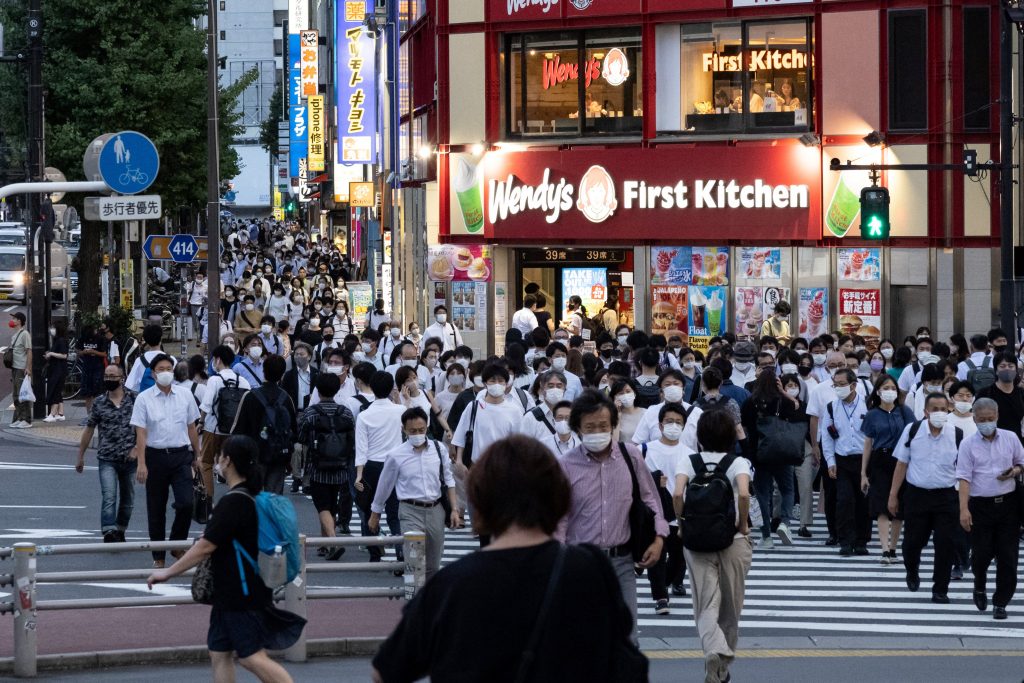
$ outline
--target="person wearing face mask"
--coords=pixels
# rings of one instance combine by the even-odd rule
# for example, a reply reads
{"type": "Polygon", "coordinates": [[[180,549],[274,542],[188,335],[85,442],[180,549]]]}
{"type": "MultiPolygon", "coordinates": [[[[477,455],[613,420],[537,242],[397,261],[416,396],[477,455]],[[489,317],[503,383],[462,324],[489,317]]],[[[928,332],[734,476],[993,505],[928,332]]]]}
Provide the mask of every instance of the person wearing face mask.
{"type": "Polygon", "coordinates": [[[932,603],[949,604],[948,589],[951,578],[951,567],[955,559],[954,539],[958,518],[958,500],[955,486],[958,450],[964,437],[962,431],[948,423],[948,399],[942,393],[930,393],[926,400],[924,420],[907,425],[902,432],[893,455],[897,461],[888,498],[889,512],[894,515],[902,509],[905,520],[905,533],[902,547],[908,589],[915,593],[920,587],[919,569],[922,551],[931,536],[934,540],[932,603]],[[905,481],[907,486],[900,501],[900,494],[905,481]]]}
{"type": "Polygon", "coordinates": [[[614,338],[607,333],[603,333],[597,337],[598,356],[600,360],[601,367],[607,369],[610,365],[615,360],[616,346],[614,338]]]}
{"type": "Polygon", "coordinates": [[[666,538],[662,552],[657,562],[648,573],[651,595],[655,602],[655,615],[669,615],[669,584],[675,596],[686,596],[683,584],[686,569],[681,538],[678,532],[678,519],[674,513],[672,501],[675,492],[676,476],[681,467],[683,459],[688,455],[680,442],[686,421],[686,410],[679,404],[665,404],[659,412],[660,438],[640,446],[646,463],[655,483],[670,532],[666,538]]]}
{"type": "Polygon", "coordinates": [[[907,395],[905,401],[905,405],[912,406],[915,419],[924,419],[926,397],[933,393],[942,393],[942,383],[944,376],[943,363],[929,363],[922,368],[920,375],[920,383],[915,385],[907,395]]]}
{"type": "Polygon", "coordinates": [[[614,437],[616,441],[632,442],[637,429],[647,412],[646,408],[638,407],[636,403],[637,396],[634,383],[630,380],[616,375],[612,380],[606,391],[619,413],[619,424],[614,437]]]}
{"type": "Polygon", "coordinates": [[[276,320],[273,316],[268,315],[264,315],[260,322],[260,329],[257,335],[267,352],[284,357],[284,345],[281,339],[275,332],[276,320]]]}
{"type": "Polygon", "coordinates": [[[932,351],[933,344],[930,338],[922,337],[915,340],[915,346],[916,360],[905,368],[901,374],[898,383],[903,396],[909,393],[920,380],[920,374],[923,367],[939,360],[937,356],[933,356],[932,351]]]}
{"type": "Polygon", "coordinates": [[[861,489],[861,467],[865,442],[863,422],[867,412],[866,400],[857,392],[858,383],[854,372],[847,368],[838,369],[833,379],[833,389],[836,399],[826,405],[825,414],[820,421],[820,439],[828,472],[828,477],[836,483],[836,523],[841,557],[869,554],[866,547],[871,535],[871,521],[868,513],[867,500],[861,489]]]}
{"type": "Polygon", "coordinates": [[[518,431],[523,434],[529,436],[546,443],[551,435],[556,434],[554,423],[554,407],[565,399],[566,387],[566,375],[559,370],[552,370],[545,373],[538,378],[538,391],[541,401],[537,406],[527,411],[519,423],[518,431]]]}
{"type": "Polygon", "coordinates": [[[390,315],[385,312],[385,301],[381,298],[376,299],[372,310],[367,312],[366,321],[366,327],[369,329],[378,330],[382,324],[390,323],[390,315]]]}
{"type": "Polygon", "coordinates": [[[1011,352],[994,355],[993,361],[997,378],[995,383],[978,391],[977,398],[989,398],[997,403],[999,416],[999,429],[1009,431],[1022,439],[1021,427],[1024,416],[1024,390],[1017,385],[1019,377],[1016,358],[1011,352]]]}
{"type": "Polygon", "coordinates": [[[778,340],[771,336],[762,336],[758,341],[758,356],[765,353],[772,357],[774,360],[778,355],[780,345],[778,340]]]}
{"type": "Polygon", "coordinates": [[[430,431],[437,436],[438,440],[451,440],[452,433],[440,409],[435,402],[432,394],[421,388],[414,368],[402,366],[396,372],[396,386],[400,387],[399,394],[399,402],[406,408],[420,407],[431,418],[432,422],[430,431]]]}
{"type": "Polygon", "coordinates": [[[615,334],[615,340],[618,346],[619,354],[621,356],[630,352],[630,348],[628,344],[628,340],[631,330],[629,326],[621,323],[616,329],[615,334]]]}
{"type": "Polygon", "coordinates": [[[581,445],[566,454],[559,462],[569,481],[572,492],[568,514],[561,520],[555,533],[556,539],[571,545],[587,543],[597,546],[609,558],[622,589],[623,597],[633,616],[633,637],[635,641],[637,600],[636,571],[628,518],[635,485],[639,493],[639,499],[654,515],[655,539],[648,547],[637,553],[639,566],[646,569],[655,565],[660,558],[669,529],[654,481],[645,465],[638,445],[612,442],[612,435],[618,424],[617,411],[609,399],[599,392],[588,389],[573,404],[570,416],[570,428],[580,435],[581,445]]]}
{"type": "Polygon", "coordinates": [[[443,352],[454,350],[458,347],[463,345],[461,333],[449,320],[447,308],[443,305],[439,305],[434,308],[434,316],[435,322],[426,328],[423,333],[424,339],[429,339],[433,338],[440,339],[443,343],[443,352]]]}
{"type": "MultiPolygon", "coordinates": [[[[445,371],[439,360],[440,353],[437,347],[431,346],[422,351],[419,358],[419,364],[416,370],[420,384],[423,388],[428,390],[436,399],[445,387],[445,371]]],[[[405,340],[416,348],[416,344],[410,340],[405,340]]]]}
{"type": "Polygon", "coordinates": [[[403,367],[408,367],[415,376],[419,365],[419,361],[415,346],[411,342],[403,341],[392,349],[390,363],[385,367],[385,371],[395,376],[398,370],[403,367]]]}
{"type": "Polygon", "coordinates": [[[251,437],[257,442],[260,452],[260,463],[263,468],[265,490],[279,494],[283,493],[286,474],[291,465],[296,433],[296,408],[289,395],[279,386],[287,368],[284,359],[276,355],[267,355],[261,365],[263,382],[255,383],[246,376],[246,360],[239,367],[239,375],[248,379],[254,388],[243,396],[239,404],[235,421],[230,430],[232,434],[241,434],[251,437]]]}
{"type": "Polygon", "coordinates": [[[401,329],[401,324],[394,321],[382,325],[378,331],[382,337],[379,346],[380,352],[392,365],[400,354],[395,352],[405,345],[410,345],[418,356],[418,352],[413,344],[402,338],[401,329]]]}
{"type": "MultiPolygon", "coordinates": [[[[1000,428],[1001,408],[994,399],[978,398],[973,406],[977,432],[962,441],[956,461],[956,476],[959,483],[959,519],[961,527],[970,535],[972,572],[974,577],[973,600],[978,610],[984,611],[988,608],[987,578],[990,564],[995,558],[996,566],[995,592],[992,597],[994,619],[1007,619],[1006,608],[1016,589],[1019,546],[1020,515],[1014,479],[1024,473],[1024,451],[1017,433],[1000,428]]],[[[999,358],[1007,358],[1011,354],[1004,354],[999,358]]]]}
{"type": "Polygon", "coordinates": [[[105,543],[125,541],[125,531],[130,522],[134,500],[134,485],[137,463],[135,459],[136,432],[130,423],[136,395],[123,387],[123,371],[116,364],[105,368],[103,381],[106,392],[95,401],[85,430],[79,443],[78,457],[75,468],[77,473],[83,473],[85,452],[91,441],[95,430],[99,429],[99,445],[97,451],[101,489],[101,529],[105,543]]]}
{"type": "Polygon", "coordinates": [[[779,344],[784,345],[788,344],[791,338],[790,328],[788,320],[791,313],[791,306],[787,301],[781,300],[774,306],[772,314],[762,323],[760,333],[761,337],[772,337],[776,339],[779,344]]]}
{"type": "Polygon", "coordinates": [[[685,379],[684,394],[688,402],[692,403],[699,397],[700,385],[700,376],[702,369],[701,364],[698,362],[696,352],[689,348],[684,347],[680,351],[679,356],[679,360],[681,367],[681,371],[685,379]]]}
{"type": "Polygon", "coordinates": [[[1007,334],[1001,328],[992,328],[987,335],[992,355],[995,356],[1001,353],[1013,350],[1009,347],[1007,334]]]}
{"type": "Polygon", "coordinates": [[[572,404],[566,401],[559,401],[552,410],[554,433],[548,436],[542,441],[557,459],[561,459],[566,453],[580,445],[579,438],[572,430],[569,421],[572,404]]]}
{"type": "Polygon", "coordinates": [[[418,349],[422,348],[421,343],[424,338],[420,333],[420,327],[418,323],[413,322],[408,325],[408,333],[405,337],[405,339],[413,343],[418,349]]]}
{"type": "Polygon", "coordinates": [[[748,341],[741,341],[736,343],[733,349],[732,363],[733,371],[730,379],[735,386],[742,387],[756,379],[755,357],[756,351],[754,344],[748,341]]]}
{"type": "Polygon", "coordinates": [[[984,335],[979,334],[971,336],[970,343],[971,353],[969,357],[959,363],[957,367],[957,379],[970,381],[975,392],[994,383],[996,376],[993,359],[988,353],[989,345],[988,338],[984,335]]]}
{"type": "Polygon", "coordinates": [[[249,335],[243,342],[244,355],[240,360],[235,369],[240,376],[246,379],[251,386],[255,388],[263,384],[264,380],[264,360],[267,355],[261,339],[256,335],[249,335]]]}
{"type": "Polygon", "coordinates": [[[200,322],[206,303],[208,288],[204,271],[196,272],[188,287],[186,296],[190,315],[192,319],[194,327],[201,337],[202,331],[200,326],[200,322]]]}
{"type": "Polygon", "coordinates": [[[236,359],[234,349],[223,344],[213,349],[211,362],[213,371],[209,379],[199,409],[204,422],[200,463],[200,472],[203,479],[205,489],[212,498],[214,493],[214,485],[213,464],[225,439],[230,433],[243,392],[248,391],[251,387],[248,381],[237,374],[232,368],[236,359]]]}
{"type": "Polygon", "coordinates": [[[463,411],[460,417],[451,442],[456,449],[456,456],[466,464],[476,461],[491,444],[505,437],[518,432],[523,418],[523,411],[518,398],[508,396],[507,387],[511,379],[509,372],[503,365],[496,363],[488,363],[480,373],[479,378],[484,386],[484,390],[469,407],[463,411]]]}
{"type": "Polygon", "coordinates": [[[681,403],[683,407],[691,411],[691,415],[687,417],[687,426],[681,438],[685,446],[696,452],[698,447],[696,440],[696,423],[701,413],[701,409],[684,401],[683,393],[684,381],[682,373],[676,370],[667,370],[659,377],[658,386],[661,391],[662,403],[647,408],[633,434],[631,441],[638,446],[657,439],[660,431],[658,426],[660,410],[666,403],[681,403]]]}
{"type": "MultiPolygon", "coordinates": [[[[174,518],[171,525],[170,540],[183,540],[187,538],[192,518],[193,494],[193,470],[198,469],[199,439],[196,424],[200,414],[192,394],[186,389],[174,385],[174,360],[162,352],[152,360],[150,367],[155,376],[155,385],[137,395],[129,422],[136,430],[134,458],[137,462],[136,480],[145,485],[149,536],[150,541],[163,541],[166,537],[166,511],[169,488],[174,492],[174,518]]],[[[165,551],[153,551],[154,568],[163,568],[165,564],[165,551]]],[[[172,551],[172,556],[181,557],[185,551],[172,551]]]]}
{"type": "Polygon", "coordinates": [[[260,328],[261,315],[256,310],[255,298],[250,293],[244,296],[242,305],[233,323],[233,330],[242,335],[249,335],[257,333],[260,328]]]}
{"type": "Polygon", "coordinates": [[[554,340],[545,350],[545,355],[551,362],[552,369],[563,373],[566,379],[565,396],[565,400],[572,401],[581,394],[583,389],[581,380],[577,375],[566,370],[568,359],[568,351],[566,345],[554,340]]]}
{"type": "Polygon", "coordinates": [[[278,320],[285,319],[288,314],[289,299],[282,283],[275,283],[272,288],[271,295],[267,300],[264,310],[264,314],[278,320]]]}
{"type": "Polygon", "coordinates": [[[48,349],[45,354],[46,388],[46,395],[47,415],[43,421],[47,422],[64,421],[63,391],[67,375],[69,346],[67,338],[67,323],[58,319],[49,330],[49,340],[48,349]]]}
{"type": "Polygon", "coordinates": [[[319,367],[323,364],[325,357],[332,349],[341,348],[343,342],[337,338],[334,326],[328,325],[322,329],[322,341],[314,346],[312,359],[315,365],[319,367]]]}
{"type": "Polygon", "coordinates": [[[816,338],[810,342],[810,353],[813,363],[814,369],[811,376],[818,382],[831,382],[831,376],[828,371],[826,365],[828,354],[830,351],[830,345],[820,338],[816,338]]]}
{"type": "Polygon", "coordinates": [[[442,383],[443,389],[435,393],[435,400],[441,409],[444,416],[448,421],[454,403],[459,394],[465,389],[466,379],[466,370],[459,364],[452,363],[444,373],[444,378],[442,383]]]}
{"type": "Polygon", "coordinates": [[[950,386],[947,393],[951,401],[952,408],[949,418],[949,422],[963,431],[965,436],[969,436],[978,430],[974,421],[973,408],[976,393],[970,383],[966,381],[957,381],[950,386]]]}
{"type": "MultiPolygon", "coordinates": [[[[384,371],[386,366],[384,357],[379,351],[379,346],[381,339],[380,335],[376,330],[366,329],[361,336],[361,346],[359,352],[363,355],[358,360],[361,362],[368,362],[374,365],[378,369],[384,371]]],[[[353,360],[357,360],[354,354],[353,360]]]]}
{"type": "Polygon", "coordinates": [[[898,404],[899,396],[898,387],[895,380],[884,373],[876,383],[868,400],[869,409],[865,417],[862,429],[865,439],[861,469],[861,491],[867,495],[870,517],[877,520],[879,540],[882,552],[880,559],[881,564],[888,565],[895,561],[904,516],[903,511],[898,509],[894,512],[889,509],[889,501],[896,461],[893,456],[905,427],[915,421],[913,412],[908,406],[898,404]]]}
{"type": "Polygon", "coordinates": [[[455,529],[462,526],[463,521],[456,508],[456,490],[447,449],[437,441],[428,438],[428,416],[422,408],[414,407],[405,411],[401,416],[402,429],[408,439],[389,453],[383,467],[371,507],[372,512],[368,523],[371,533],[378,533],[380,517],[389,496],[396,495],[399,500],[399,515],[403,529],[422,531],[426,537],[425,563],[427,582],[440,570],[446,526],[455,529]],[[452,511],[446,520],[441,500],[442,494],[448,497],[452,511]],[[448,489],[443,493],[442,484],[448,489]]]}
{"type": "MultiPolygon", "coordinates": [[[[163,330],[159,324],[149,324],[144,327],[142,336],[144,345],[144,350],[134,361],[125,383],[126,388],[138,393],[153,386],[155,382],[155,375],[152,369],[152,364],[155,358],[164,353],[162,349],[162,338],[163,330]]],[[[174,357],[170,356],[173,363],[177,362],[174,357]]]]}

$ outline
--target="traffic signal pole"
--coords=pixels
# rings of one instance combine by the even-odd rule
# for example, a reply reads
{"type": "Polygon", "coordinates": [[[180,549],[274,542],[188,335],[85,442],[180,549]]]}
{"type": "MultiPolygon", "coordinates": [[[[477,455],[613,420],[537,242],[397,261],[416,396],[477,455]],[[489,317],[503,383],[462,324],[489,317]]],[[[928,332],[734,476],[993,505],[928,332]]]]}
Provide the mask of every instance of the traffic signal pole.
{"type": "Polygon", "coordinates": [[[1014,27],[1005,8],[1000,7],[1000,91],[999,95],[1000,159],[999,165],[1000,215],[1000,327],[1018,343],[1018,335],[1016,289],[1014,280],[1013,189],[1013,165],[1012,160],[1014,119],[1012,109],[1012,56],[1014,27]]]}
{"type": "Polygon", "coordinates": [[[219,344],[220,314],[220,243],[221,235],[219,223],[220,218],[219,157],[219,133],[217,15],[217,0],[208,0],[208,29],[207,34],[208,68],[207,80],[208,92],[208,167],[207,242],[208,251],[207,270],[207,283],[208,287],[207,302],[208,309],[207,326],[208,348],[212,350],[219,344]]]}
{"type": "MultiPolygon", "coordinates": [[[[52,293],[46,289],[50,257],[49,246],[39,233],[41,228],[41,193],[28,194],[29,206],[29,238],[26,250],[27,270],[30,275],[30,282],[26,283],[28,304],[28,325],[32,346],[32,386],[37,399],[34,404],[33,416],[42,419],[46,414],[44,364],[44,356],[49,344],[48,333],[52,293]],[[36,255],[37,239],[40,249],[36,255]]],[[[27,157],[29,181],[42,181],[44,165],[43,153],[44,135],[42,67],[43,63],[43,33],[41,0],[29,0],[27,18],[28,43],[27,116],[27,130],[28,134],[27,157]]],[[[21,387],[12,387],[13,392],[18,392],[21,387]]]]}

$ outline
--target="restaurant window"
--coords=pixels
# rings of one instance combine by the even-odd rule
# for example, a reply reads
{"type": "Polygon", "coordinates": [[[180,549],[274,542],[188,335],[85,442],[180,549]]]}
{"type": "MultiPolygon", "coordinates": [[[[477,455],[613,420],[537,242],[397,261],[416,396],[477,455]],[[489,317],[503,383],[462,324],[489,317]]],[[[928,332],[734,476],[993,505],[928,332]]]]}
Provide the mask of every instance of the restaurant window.
{"type": "Polygon", "coordinates": [[[893,130],[922,130],[927,128],[927,64],[926,60],[927,44],[926,10],[894,11],[889,13],[888,52],[888,74],[889,128],[893,130]]]}
{"type": "Polygon", "coordinates": [[[613,30],[561,32],[515,35],[506,38],[503,56],[504,77],[505,130],[510,137],[639,135],[642,128],[642,56],[640,31],[634,30],[613,30]]]}
{"type": "MultiPolygon", "coordinates": [[[[813,42],[810,19],[791,19],[781,21],[729,22],[682,25],[680,31],[680,62],[679,79],[680,113],[679,128],[660,124],[658,128],[668,131],[681,129],[689,133],[751,133],[805,131],[810,129],[813,106],[813,42]]],[[[665,92],[676,92],[670,84],[666,84],[665,92]]]]}
{"type": "Polygon", "coordinates": [[[963,11],[964,68],[963,73],[963,96],[964,130],[989,130],[992,112],[990,59],[992,46],[989,9],[985,7],[966,7],[963,11]]]}

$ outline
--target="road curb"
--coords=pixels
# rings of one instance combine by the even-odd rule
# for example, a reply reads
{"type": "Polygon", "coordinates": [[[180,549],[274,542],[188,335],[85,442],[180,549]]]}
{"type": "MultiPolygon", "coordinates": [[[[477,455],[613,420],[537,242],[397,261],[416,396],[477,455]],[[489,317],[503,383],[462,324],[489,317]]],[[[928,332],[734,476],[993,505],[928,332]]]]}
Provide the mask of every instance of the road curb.
{"type": "Polygon", "coordinates": [[[31,441],[47,445],[70,447],[76,446],[80,441],[80,436],[78,440],[62,440],[34,434],[31,429],[11,429],[7,426],[0,429],[3,434],[11,437],[24,438],[31,441]]]}
{"type": "MultiPolygon", "coordinates": [[[[204,646],[176,647],[42,655],[37,658],[37,671],[85,670],[143,665],[192,664],[201,664],[209,661],[208,649],[204,646]]],[[[375,654],[385,639],[381,637],[361,638],[315,639],[307,641],[307,656],[311,658],[324,657],[368,657],[375,654]]],[[[0,663],[0,675],[11,675],[14,670],[14,658],[1,658],[0,663]]]]}

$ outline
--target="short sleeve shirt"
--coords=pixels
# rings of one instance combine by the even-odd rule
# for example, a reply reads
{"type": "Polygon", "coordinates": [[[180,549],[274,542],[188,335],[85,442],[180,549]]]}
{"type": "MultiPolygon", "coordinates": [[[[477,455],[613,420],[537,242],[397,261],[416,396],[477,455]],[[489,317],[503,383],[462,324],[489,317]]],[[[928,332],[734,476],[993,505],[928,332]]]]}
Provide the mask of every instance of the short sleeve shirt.
{"type": "Polygon", "coordinates": [[[120,406],[116,406],[106,393],[97,398],[89,415],[87,425],[91,428],[98,428],[99,437],[98,460],[123,462],[136,443],[136,431],[130,422],[137,394],[126,388],[120,406]]]}
{"type": "MultiPolygon", "coordinates": [[[[743,457],[736,457],[732,464],[726,472],[726,476],[732,485],[734,493],[734,498],[738,499],[736,482],[736,478],[741,475],[745,474],[749,477],[751,473],[751,468],[750,461],[743,457]]],[[[696,475],[690,457],[683,457],[680,461],[680,466],[678,474],[684,475],[688,481],[692,480],[696,475]]],[[[724,453],[713,453],[705,452],[700,454],[702,459],[705,464],[713,463],[717,464],[727,455],[724,453]]],[[[737,508],[737,525],[739,525],[739,513],[737,508]]]]}
{"type": "Polygon", "coordinates": [[[234,611],[258,609],[271,602],[271,592],[263,583],[255,569],[242,557],[242,568],[248,588],[248,596],[244,595],[234,543],[236,539],[254,561],[258,561],[258,515],[255,502],[249,494],[235,491],[246,491],[241,484],[220,499],[213,511],[202,536],[217,547],[211,558],[214,593],[214,607],[234,611]]]}

